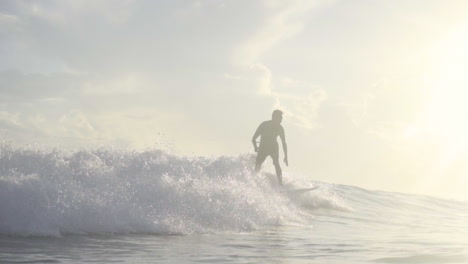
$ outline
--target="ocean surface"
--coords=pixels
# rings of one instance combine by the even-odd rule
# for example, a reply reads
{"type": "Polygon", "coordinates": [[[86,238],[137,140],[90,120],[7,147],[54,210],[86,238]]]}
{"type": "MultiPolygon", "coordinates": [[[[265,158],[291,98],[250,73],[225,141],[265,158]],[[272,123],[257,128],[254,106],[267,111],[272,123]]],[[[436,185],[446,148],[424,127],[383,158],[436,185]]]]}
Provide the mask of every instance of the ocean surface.
{"type": "MultiPolygon", "coordinates": [[[[252,174],[253,155],[235,157],[181,157],[158,150],[128,151],[109,148],[70,151],[33,148],[16,148],[4,143],[0,148],[0,263],[412,263],[468,263],[468,202],[441,199],[432,197],[368,190],[357,187],[314,181],[314,174],[300,175],[289,172],[284,179],[285,187],[278,187],[273,173],[252,174]],[[316,191],[300,191],[316,186],[316,191]]],[[[265,171],[273,169],[266,166],[265,171]]]]}

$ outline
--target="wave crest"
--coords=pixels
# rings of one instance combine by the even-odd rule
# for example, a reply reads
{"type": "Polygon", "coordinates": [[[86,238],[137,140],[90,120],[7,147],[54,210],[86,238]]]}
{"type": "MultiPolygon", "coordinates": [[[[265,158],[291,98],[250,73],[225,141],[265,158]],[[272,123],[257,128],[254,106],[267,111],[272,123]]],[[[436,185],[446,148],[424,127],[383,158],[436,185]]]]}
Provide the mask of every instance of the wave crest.
{"type": "Polygon", "coordinates": [[[279,195],[275,187],[263,178],[253,175],[251,170],[252,156],[205,158],[178,157],[159,150],[150,150],[142,152],[122,151],[110,149],[84,150],[66,153],[55,150],[25,149],[16,149],[4,144],[0,149],[0,234],[39,235],[50,235],[96,233],[180,233],[251,230],[301,219],[301,210],[285,196],[279,195]]]}

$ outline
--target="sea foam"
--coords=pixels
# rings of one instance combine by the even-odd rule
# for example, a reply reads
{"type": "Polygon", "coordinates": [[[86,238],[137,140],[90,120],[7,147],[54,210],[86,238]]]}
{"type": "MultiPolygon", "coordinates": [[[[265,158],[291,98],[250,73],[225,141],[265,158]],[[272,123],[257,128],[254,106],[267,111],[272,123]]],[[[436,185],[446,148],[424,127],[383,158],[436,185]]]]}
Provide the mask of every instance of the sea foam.
{"type": "Polygon", "coordinates": [[[291,197],[278,190],[273,180],[267,181],[263,175],[252,174],[253,155],[242,155],[238,157],[217,157],[213,158],[176,156],[160,150],[134,151],[125,151],[106,148],[91,150],[80,150],[69,152],[31,148],[16,148],[3,144],[0,149],[0,234],[17,235],[38,235],[57,236],[66,234],[115,233],[146,233],[169,234],[205,233],[223,231],[245,231],[292,222],[300,222],[305,212],[300,204],[292,202],[291,197]]]}

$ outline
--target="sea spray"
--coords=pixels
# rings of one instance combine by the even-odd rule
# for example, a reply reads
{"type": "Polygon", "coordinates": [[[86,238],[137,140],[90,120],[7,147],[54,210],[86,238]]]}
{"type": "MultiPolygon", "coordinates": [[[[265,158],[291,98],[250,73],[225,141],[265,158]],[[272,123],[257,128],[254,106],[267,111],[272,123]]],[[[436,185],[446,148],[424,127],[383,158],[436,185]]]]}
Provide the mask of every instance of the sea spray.
{"type": "Polygon", "coordinates": [[[0,155],[0,234],[33,235],[49,235],[103,233],[171,233],[183,234],[197,232],[203,233],[221,231],[244,231],[301,220],[302,210],[286,196],[277,191],[277,186],[271,184],[262,177],[252,173],[252,156],[206,158],[200,157],[179,157],[160,150],[151,150],[139,152],[108,149],[80,150],[69,153],[53,150],[12,148],[8,145],[2,145],[0,155]]]}

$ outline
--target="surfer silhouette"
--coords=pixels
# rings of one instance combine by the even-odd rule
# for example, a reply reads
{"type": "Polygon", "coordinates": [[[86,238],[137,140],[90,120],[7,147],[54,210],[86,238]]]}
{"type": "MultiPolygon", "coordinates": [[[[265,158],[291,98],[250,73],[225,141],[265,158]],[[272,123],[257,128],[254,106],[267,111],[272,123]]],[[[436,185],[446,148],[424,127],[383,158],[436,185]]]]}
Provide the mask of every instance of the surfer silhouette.
{"type": "Polygon", "coordinates": [[[284,130],[281,124],[283,117],[282,118],[283,113],[279,110],[274,110],[272,114],[272,119],[261,123],[253,136],[252,141],[254,149],[257,154],[255,167],[255,171],[257,174],[260,170],[263,163],[269,155],[272,158],[279,184],[282,185],[282,171],[281,167],[279,163],[279,148],[277,138],[279,136],[282,142],[282,146],[284,153],[284,162],[288,167],[288,162],[287,147],[284,130]],[[256,141],[259,136],[261,137],[259,146],[257,146],[257,141],[256,141]]]}

